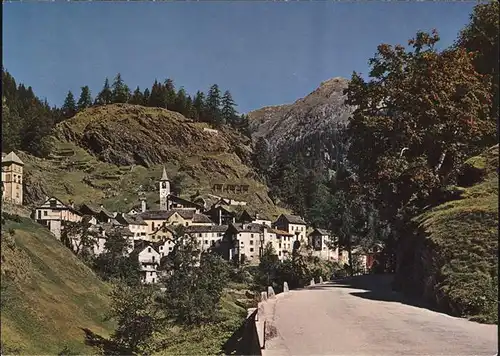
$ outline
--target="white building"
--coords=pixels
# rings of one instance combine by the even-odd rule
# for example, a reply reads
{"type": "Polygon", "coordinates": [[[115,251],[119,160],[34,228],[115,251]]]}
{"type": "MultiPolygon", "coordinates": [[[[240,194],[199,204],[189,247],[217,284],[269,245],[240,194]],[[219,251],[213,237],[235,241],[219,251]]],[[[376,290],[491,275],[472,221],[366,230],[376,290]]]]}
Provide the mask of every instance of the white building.
{"type": "Polygon", "coordinates": [[[285,231],[298,237],[299,241],[302,243],[307,243],[307,239],[306,235],[307,225],[305,221],[299,216],[293,215],[281,214],[275,222],[274,221],[273,227],[280,230],[285,231]]]}
{"type": "Polygon", "coordinates": [[[158,268],[160,264],[161,255],[155,248],[152,243],[145,241],[140,240],[135,242],[135,248],[131,254],[131,258],[137,258],[140,264],[141,268],[141,281],[146,284],[157,283],[158,281],[158,268]]]}
{"type": "Polygon", "coordinates": [[[82,214],[71,205],[63,203],[60,199],[53,197],[47,197],[44,203],[36,207],[34,211],[34,220],[40,224],[46,226],[57,238],[61,237],[62,224],[66,221],[71,222],[80,222],[82,219],[82,214]]]}

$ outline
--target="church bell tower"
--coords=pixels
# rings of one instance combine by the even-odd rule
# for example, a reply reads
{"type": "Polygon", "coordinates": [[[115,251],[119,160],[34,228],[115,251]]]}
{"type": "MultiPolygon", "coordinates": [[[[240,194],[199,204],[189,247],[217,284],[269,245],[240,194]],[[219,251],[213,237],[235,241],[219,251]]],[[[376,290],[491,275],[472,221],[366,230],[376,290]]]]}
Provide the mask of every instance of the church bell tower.
{"type": "Polygon", "coordinates": [[[170,181],[167,175],[165,167],[163,167],[163,171],[162,176],[160,180],[159,192],[160,196],[160,210],[169,210],[168,203],[168,197],[170,193],[170,181]]]}

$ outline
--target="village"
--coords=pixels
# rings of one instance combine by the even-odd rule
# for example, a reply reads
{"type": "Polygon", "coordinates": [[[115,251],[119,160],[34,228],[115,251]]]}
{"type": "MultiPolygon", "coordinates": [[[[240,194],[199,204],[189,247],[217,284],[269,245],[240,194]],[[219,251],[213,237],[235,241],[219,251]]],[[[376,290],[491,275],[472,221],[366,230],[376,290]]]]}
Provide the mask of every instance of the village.
{"type": "MultiPolygon", "coordinates": [[[[347,264],[347,253],[334,246],[334,236],[326,230],[309,227],[301,216],[281,214],[274,221],[269,218],[249,209],[246,202],[227,198],[217,195],[200,195],[191,200],[174,195],[171,190],[171,182],[164,167],[157,184],[160,201],[160,210],[150,210],[143,194],[138,195],[138,206],[126,212],[110,212],[102,205],[87,203],[76,206],[53,196],[46,198],[43,203],[33,208],[32,219],[49,229],[56,239],[60,239],[66,223],[88,222],[97,236],[93,251],[96,256],[103,253],[106,240],[111,233],[116,232],[130,241],[128,253],[137,258],[141,266],[141,279],[143,283],[158,283],[160,275],[159,269],[163,259],[173,250],[178,226],[183,226],[182,231],[197,240],[201,251],[217,251],[227,260],[239,263],[257,264],[267,245],[271,244],[280,261],[291,257],[295,241],[310,249],[312,255],[325,260],[337,262],[342,265],[347,264]]],[[[18,205],[23,205],[23,170],[24,164],[14,152],[2,155],[2,200],[18,205]]],[[[364,255],[361,262],[366,268],[370,256],[364,255]]],[[[73,236],[73,246],[79,245],[78,236],[73,236]]],[[[237,186],[229,189],[245,190],[246,186],[237,186]]],[[[217,192],[224,192],[223,187],[215,187],[217,192]]]]}

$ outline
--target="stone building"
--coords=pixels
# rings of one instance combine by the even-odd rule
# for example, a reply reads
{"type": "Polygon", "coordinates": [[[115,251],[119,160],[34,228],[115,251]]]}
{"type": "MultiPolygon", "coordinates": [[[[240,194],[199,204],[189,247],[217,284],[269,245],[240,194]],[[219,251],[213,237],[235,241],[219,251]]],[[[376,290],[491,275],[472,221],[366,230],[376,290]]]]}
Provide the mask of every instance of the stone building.
{"type": "Polygon", "coordinates": [[[10,202],[17,205],[22,205],[23,201],[23,170],[24,164],[18,156],[13,151],[8,154],[2,153],[2,201],[10,202]]]}
{"type": "Polygon", "coordinates": [[[48,227],[53,234],[59,239],[61,236],[62,223],[66,221],[71,222],[81,222],[83,215],[72,206],[63,202],[59,199],[55,197],[51,197],[46,199],[44,203],[36,207],[34,211],[34,220],[42,225],[48,227]]]}

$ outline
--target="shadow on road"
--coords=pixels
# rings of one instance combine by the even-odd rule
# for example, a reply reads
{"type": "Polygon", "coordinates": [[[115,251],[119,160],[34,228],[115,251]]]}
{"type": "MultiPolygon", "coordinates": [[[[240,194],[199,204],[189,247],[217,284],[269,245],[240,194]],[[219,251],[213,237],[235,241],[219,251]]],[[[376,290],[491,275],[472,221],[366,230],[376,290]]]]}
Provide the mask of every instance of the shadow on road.
{"type": "Polygon", "coordinates": [[[412,306],[426,309],[434,311],[439,311],[431,304],[422,300],[422,299],[405,295],[392,289],[393,275],[364,275],[330,281],[326,284],[314,286],[314,289],[321,290],[325,290],[335,288],[341,288],[358,289],[362,291],[354,291],[348,294],[365,299],[389,302],[396,302],[412,306]]]}

